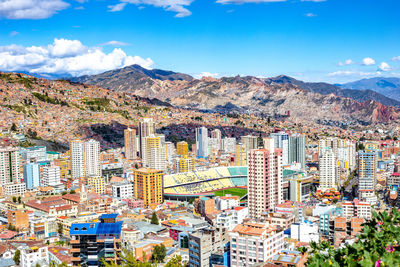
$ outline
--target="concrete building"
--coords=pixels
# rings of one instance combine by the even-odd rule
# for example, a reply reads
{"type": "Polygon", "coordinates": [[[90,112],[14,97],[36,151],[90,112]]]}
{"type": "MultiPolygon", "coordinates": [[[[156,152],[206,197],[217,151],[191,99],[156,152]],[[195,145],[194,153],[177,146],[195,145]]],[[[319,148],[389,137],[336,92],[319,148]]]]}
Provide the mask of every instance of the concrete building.
{"type": "Polygon", "coordinates": [[[178,158],[174,160],[175,169],[177,173],[179,173],[193,171],[195,170],[195,161],[193,158],[189,157],[181,157],[183,158],[178,158]]]}
{"type": "Polygon", "coordinates": [[[35,147],[21,148],[20,153],[22,159],[26,162],[30,162],[34,161],[35,162],[39,162],[46,161],[47,159],[46,147],[44,146],[33,146],[35,147]]]}
{"type": "Polygon", "coordinates": [[[305,137],[301,135],[294,135],[289,137],[289,162],[287,163],[291,164],[295,162],[301,164],[301,168],[305,170],[305,165],[306,161],[305,158],[306,154],[305,145],[305,137]]]}
{"type": "Polygon", "coordinates": [[[234,165],[237,166],[245,166],[246,164],[246,154],[245,149],[243,144],[236,144],[235,149],[235,154],[234,165]]]}
{"type": "Polygon", "coordinates": [[[224,196],[220,196],[213,198],[215,199],[216,209],[219,210],[224,210],[231,209],[235,207],[240,206],[240,197],[238,196],[233,196],[228,194],[224,196]]]}
{"type": "Polygon", "coordinates": [[[355,217],[369,219],[372,217],[372,213],[371,204],[367,202],[363,202],[358,200],[358,199],[353,200],[355,201],[347,201],[342,203],[343,212],[343,216],[347,218],[351,218],[355,217]]]}
{"type": "Polygon", "coordinates": [[[142,168],[134,171],[134,195],[136,199],[143,199],[145,207],[154,204],[159,204],[163,203],[163,180],[164,172],[160,170],[149,169],[145,168],[142,168]]]}
{"type": "Polygon", "coordinates": [[[88,184],[96,194],[105,194],[106,190],[105,183],[105,179],[100,176],[89,176],[87,182],[88,180],[88,184]]]}
{"type": "Polygon", "coordinates": [[[143,165],[148,168],[160,170],[165,171],[166,169],[166,148],[165,150],[163,139],[164,141],[165,137],[160,135],[161,136],[149,135],[151,136],[144,137],[143,140],[143,144],[146,144],[145,145],[142,152],[143,152],[143,165]]]}
{"type": "Polygon", "coordinates": [[[26,192],[26,184],[24,183],[13,183],[9,184],[3,185],[3,191],[4,195],[13,196],[21,196],[25,194],[26,192]]]}
{"type": "Polygon", "coordinates": [[[319,242],[319,232],[318,225],[317,223],[313,223],[309,221],[302,221],[298,223],[293,223],[290,228],[291,230],[291,238],[294,239],[298,240],[300,242],[305,242],[310,243],[311,241],[318,242],[319,242]]]}
{"type": "Polygon", "coordinates": [[[374,151],[369,152],[359,151],[358,154],[358,185],[359,195],[360,201],[374,195],[376,185],[377,177],[377,153],[374,151]]]}
{"type": "Polygon", "coordinates": [[[231,267],[240,266],[251,266],[257,264],[266,262],[281,251],[284,247],[284,236],[283,231],[276,226],[270,225],[266,223],[245,222],[247,223],[238,224],[230,233],[231,259],[231,267]]]}
{"type": "Polygon", "coordinates": [[[219,248],[223,246],[223,232],[215,229],[203,229],[193,233],[189,233],[189,258],[188,267],[210,267],[210,261],[211,253],[219,248]]]}
{"type": "Polygon", "coordinates": [[[85,156],[84,151],[85,147],[84,145],[84,141],[80,140],[74,140],[70,143],[71,161],[71,168],[72,178],[77,178],[84,177],[85,175],[85,156]]]}
{"type": "Polygon", "coordinates": [[[113,263],[119,265],[121,264],[121,259],[119,255],[121,252],[121,237],[122,221],[116,221],[117,214],[103,214],[100,218],[100,223],[73,223],[70,228],[71,246],[72,262],[74,266],[102,266],[101,260],[103,259],[108,263],[113,263]]]}
{"type": "Polygon", "coordinates": [[[26,245],[24,247],[20,248],[20,266],[23,267],[33,267],[38,265],[42,266],[46,266],[48,263],[48,247],[44,244],[39,246],[38,245],[32,246],[31,247],[26,245]]]}
{"type": "Polygon", "coordinates": [[[226,210],[216,215],[216,226],[219,228],[226,228],[230,231],[233,230],[236,225],[241,224],[243,221],[248,215],[248,208],[246,207],[234,207],[234,208],[226,210]]]}
{"type": "Polygon", "coordinates": [[[134,129],[128,128],[124,130],[124,148],[125,158],[129,160],[135,160],[137,157],[137,150],[136,143],[137,145],[136,134],[136,130],[134,129]]]}
{"type": "Polygon", "coordinates": [[[154,123],[152,118],[142,118],[144,119],[140,122],[139,123],[139,139],[140,147],[139,152],[140,150],[140,155],[143,159],[143,154],[145,149],[146,143],[145,145],[145,140],[144,138],[149,136],[151,135],[155,135],[155,123],[154,123]]]}
{"type": "Polygon", "coordinates": [[[20,170],[21,166],[20,158],[18,148],[16,147],[0,147],[0,185],[2,185],[14,182],[18,182],[22,179],[22,174],[20,170]]]}
{"type": "Polygon", "coordinates": [[[281,148],[282,150],[282,164],[284,165],[288,165],[289,163],[289,135],[286,133],[282,131],[281,132],[275,133],[271,133],[271,135],[270,135],[274,140],[274,144],[276,148],[281,148]]]}
{"type": "Polygon", "coordinates": [[[230,138],[226,137],[221,140],[221,150],[226,153],[235,153],[236,139],[237,138],[230,138]]]}
{"type": "Polygon", "coordinates": [[[282,150],[278,148],[269,150],[265,149],[258,149],[252,150],[247,154],[248,176],[248,197],[249,217],[259,219],[265,211],[270,211],[277,205],[283,202],[282,173],[282,150]]]}
{"type": "Polygon", "coordinates": [[[42,185],[45,186],[56,186],[60,184],[61,182],[61,174],[60,167],[55,165],[51,165],[43,167],[42,178],[42,185]]]}
{"type": "Polygon", "coordinates": [[[132,199],[134,195],[133,192],[133,183],[127,181],[123,181],[125,182],[117,183],[112,185],[112,195],[114,198],[125,199],[132,199]]]}
{"type": "Polygon", "coordinates": [[[319,187],[321,190],[325,190],[333,188],[336,189],[337,187],[337,163],[335,154],[331,148],[325,148],[320,151],[322,152],[321,153],[319,159],[319,187]]]}
{"type": "Polygon", "coordinates": [[[207,128],[203,127],[199,128],[196,128],[195,136],[196,138],[196,154],[197,158],[202,158],[206,159],[207,158],[209,154],[208,147],[208,132],[207,128]]]}
{"type": "Polygon", "coordinates": [[[177,153],[177,155],[184,157],[184,156],[188,156],[189,154],[189,147],[187,142],[185,141],[181,141],[177,143],[177,149],[176,147],[177,153]]]}
{"type": "Polygon", "coordinates": [[[85,176],[101,176],[100,154],[100,144],[99,142],[92,139],[90,140],[85,142],[85,147],[84,152],[85,156],[84,160],[85,170],[85,176]]]}
{"type": "Polygon", "coordinates": [[[24,183],[26,184],[26,188],[30,190],[36,188],[40,186],[40,164],[36,163],[28,163],[23,166],[23,171],[24,183]]]}

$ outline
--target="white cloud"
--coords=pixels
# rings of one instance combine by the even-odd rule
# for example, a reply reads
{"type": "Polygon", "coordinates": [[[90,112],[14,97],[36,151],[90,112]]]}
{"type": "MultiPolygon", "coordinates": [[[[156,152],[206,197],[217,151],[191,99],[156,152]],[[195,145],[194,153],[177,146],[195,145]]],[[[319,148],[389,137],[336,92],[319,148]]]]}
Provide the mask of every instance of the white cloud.
{"type": "Polygon", "coordinates": [[[225,4],[236,4],[253,3],[261,3],[278,2],[285,2],[288,0],[217,0],[216,3],[225,4]]]}
{"type": "Polygon", "coordinates": [[[13,37],[19,34],[20,33],[16,31],[12,31],[11,33],[10,31],[10,36],[13,37]]]}
{"type": "Polygon", "coordinates": [[[50,17],[55,14],[59,11],[67,8],[69,5],[68,3],[62,0],[0,0],[0,18],[3,17],[9,19],[44,19],[50,17]]]}
{"type": "Polygon", "coordinates": [[[378,70],[383,71],[387,71],[391,70],[391,68],[388,63],[384,62],[383,62],[379,65],[378,70]]]}
{"type": "Polygon", "coordinates": [[[202,72],[198,74],[195,74],[194,76],[195,78],[200,79],[203,77],[207,77],[218,78],[220,77],[220,74],[218,73],[202,72]]]}
{"type": "MultiPolygon", "coordinates": [[[[191,5],[191,3],[195,0],[120,0],[120,4],[112,5],[108,6],[110,12],[122,11],[125,7],[127,4],[144,5],[150,5],[156,7],[162,8],[167,11],[171,11],[176,13],[175,17],[184,17],[189,16],[193,13],[189,10],[186,8],[191,5]]],[[[141,6],[139,6],[139,8],[144,8],[141,6]]]]}
{"type": "Polygon", "coordinates": [[[393,57],[392,60],[393,61],[400,61],[400,56],[395,56],[397,57],[393,57]]]}
{"type": "Polygon", "coordinates": [[[104,46],[128,46],[131,44],[123,42],[114,40],[113,40],[102,44],[100,45],[104,46]]]}
{"type": "Polygon", "coordinates": [[[308,17],[316,17],[317,15],[313,13],[306,13],[305,16],[308,17]]]}
{"type": "Polygon", "coordinates": [[[125,7],[128,4],[126,3],[121,3],[114,5],[110,5],[108,6],[109,10],[109,12],[115,12],[122,11],[125,7]]]}
{"type": "Polygon", "coordinates": [[[352,65],[356,63],[351,59],[347,59],[343,62],[339,62],[338,65],[341,66],[352,65]]]}
{"type": "Polygon", "coordinates": [[[27,47],[15,45],[5,46],[0,46],[0,70],[5,71],[26,71],[34,73],[69,74],[75,76],[89,74],[95,74],[114,69],[123,67],[134,64],[142,65],[142,67],[149,68],[153,65],[153,61],[149,58],[144,58],[137,56],[128,56],[121,48],[116,48],[109,53],[103,52],[101,48],[84,46],[81,42],[77,40],[55,39],[53,44],[45,46],[35,46],[27,47]]]}
{"type": "Polygon", "coordinates": [[[362,64],[366,66],[375,65],[376,63],[377,62],[373,59],[369,57],[367,57],[362,60],[362,64]]]}
{"type": "Polygon", "coordinates": [[[373,77],[381,74],[382,73],[378,71],[374,72],[365,72],[354,70],[342,70],[333,72],[327,74],[327,76],[332,77],[339,77],[343,76],[354,77],[365,77],[365,78],[369,77],[373,77]]]}

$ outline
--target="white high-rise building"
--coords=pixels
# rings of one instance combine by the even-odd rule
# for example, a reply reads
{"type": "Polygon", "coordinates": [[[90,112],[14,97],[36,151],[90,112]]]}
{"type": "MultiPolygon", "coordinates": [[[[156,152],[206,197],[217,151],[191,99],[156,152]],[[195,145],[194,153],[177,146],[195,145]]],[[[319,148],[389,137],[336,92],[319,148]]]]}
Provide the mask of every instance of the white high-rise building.
{"type": "Polygon", "coordinates": [[[71,155],[72,177],[77,178],[87,176],[101,176],[100,153],[100,143],[92,139],[85,142],[81,140],[75,140],[71,142],[71,155]]]}
{"type": "Polygon", "coordinates": [[[90,140],[85,142],[85,176],[101,176],[100,154],[100,144],[99,142],[92,139],[90,140]]]}
{"type": "Polygon", "coordinates": [[[162,135],[157,136],[153,135],[151,135],[144,138],[144,146],[145,150],[143,152],[143,165],[147,167],[152,169],[161,170],[165,171],[166,167],[166,147],[165,142],[162,141],[166,138],[162,135]]]}
{"type": "Polygon", "coordinates": [[[43,167],[42,177],[41,181],[43,186],[55,186],[60,184],[61,183],[60,178],[60,167],[55,165],[49,165],[51,166],[47,166],[43,167]]]}
{"type": "Polygon", "coordinates": [[[337,187],[337,163],[336,156],[332,149],[330,148],[325,148],[321,150],[321,153],[319,159],[319,188],[322,190],[330,189],[332,188],[336,189],[337,187]]]}
{"type": "Polygon", "coordinates": [[[196,128],[196,152],[197,158],[207,158],[209,154],[208,151],[208,131],[206,127],[202,127],[200,128],[196,128]]]}
{"type": "Polygon", "coordinates": [[[275,206],[283,202],[282,169],[282,149],[272,147],[269,149],[257,149],[249,151],[247,155],[248,175],[248,201],[249,215],[251,218],[260,219],[265,211],[273,210],[275,206]]]}
{"type": "Polygon", "coordinates": [[[235,153],[236,142],[236,138],[230,138],[226,137],[222,139],[222,150],[226,153],[235,153]]]}
{"type": "Polygon", "coordinates": [[[155,134],[155,123],[154,123],[152,118],[142,118],[144,119],[140,122],[139,123],[139,134],[140,150],[140,155],[143,159],[143,155],[145,148],[145,140],[144,138],[155,134]]]}
{"type": "Polygon", "coordinates": [[[271,136],[274,140],[276,149],[277,148],[282,148],[282,164],[284,165],[288,165],[289,163],[289,136],[287,133],[283,132],[278,132],[280,133],[271,133],[270,137],[271,136]]]}
{"type": "Polygon", "coordinates": [[[72,178],[77,178],[86,176],[85,175],[85,170],[84,149],[84,141],[80,140],[75,140],[70,143],[71,158],[71,164],[72,178]]]}
{"type": "Polygon", "coordinates": [[[136,154],[137,149],[136,144],[137,144],[136,135],[136,131],[135,129],[127,128],[128,129],[124,130],[124,148],[125,158],[129,160],[133,160],[137,158],[137,152],[136,154]]]}
{"type": "Polygon", "coordinates": [[[18,182],[22,179],[21,166],[19,150],[17,147],[0,147],[0,185],[9,184],[9,183],[18,182]]]}

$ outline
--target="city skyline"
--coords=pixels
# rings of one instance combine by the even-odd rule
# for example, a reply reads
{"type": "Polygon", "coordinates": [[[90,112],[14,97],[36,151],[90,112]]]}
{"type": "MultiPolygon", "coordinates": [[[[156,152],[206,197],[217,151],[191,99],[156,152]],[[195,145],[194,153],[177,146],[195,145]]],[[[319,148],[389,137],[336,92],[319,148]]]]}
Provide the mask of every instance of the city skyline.
{"type": "Polygon", "coordinates": [[[397,47],[400,37],[395,11],[400,5],[394,1],[349,1],[319,0],[277,1],[265,0],[257,1],[239,0],[199,1],[185,0],[153,1],[144,0],[132,1],[103,1],[31,0],[10,2],[0,1],[0,24],[2,28],[0,35],[0,71],[28,71],[64,75],[80,75],[97,73],[137,63],[146,68],[157,68],[187,73],[195,77],[208,76],[219,77],[223,76],[250,75],[261,77],[269,77],[283,74],[307,81],[346,82],[375,76],[400,77],[400,52],[397,47]]]}

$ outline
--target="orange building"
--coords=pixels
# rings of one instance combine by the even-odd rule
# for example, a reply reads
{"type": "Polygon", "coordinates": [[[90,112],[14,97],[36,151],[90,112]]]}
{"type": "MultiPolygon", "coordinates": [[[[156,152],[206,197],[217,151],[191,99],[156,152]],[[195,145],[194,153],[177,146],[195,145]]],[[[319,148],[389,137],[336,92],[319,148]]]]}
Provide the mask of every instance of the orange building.
{"type": "Polygon", "coordinates": [[[152,204],[159,204],[163,203],[163,180],[164,172],[160,170],[151,169],[145,168],[141,168],[134,171],[134,194],[135,198],[144,200],[145,208],[152,204]]]}
{"type": "Polygon", "coordinates": [[[15,226],[17,229],[21,229],[28,228],[29,226],[29,224],[28,213],[19,210],[11,211],[13,210],[9,210],[8,213],[8,224],[15,226]]]}

